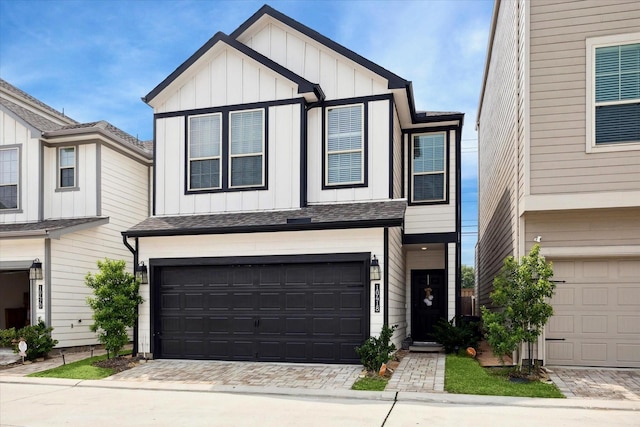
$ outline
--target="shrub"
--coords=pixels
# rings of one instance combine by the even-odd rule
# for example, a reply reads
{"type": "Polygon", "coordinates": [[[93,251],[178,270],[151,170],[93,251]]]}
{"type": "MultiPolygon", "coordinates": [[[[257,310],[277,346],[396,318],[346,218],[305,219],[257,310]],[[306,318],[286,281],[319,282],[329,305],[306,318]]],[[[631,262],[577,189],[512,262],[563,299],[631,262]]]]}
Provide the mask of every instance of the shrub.
{"type": "Polygon", "coordinates": [[[16,338],[16,332],[15,328],[12,328],[8,329],[1,329],[0,332],[0,347],[13,347],[14,343],[14,341],[16,338]]]}
{"type": "Polygon", "coordinates": [[[27,343],[26,360],[34,360],[39,357],[44,357],[51,351],[58,342],[51,337],[52,327],[47,327],[41,320],[38,324],[24,327],[16,331],[14,328],[4,330],[0,330],[0,346],[13,347],[16,354],[19,350],[17,344],[21,338],[27,343]]]}
{"type": "Polygon", "coordinates": [[[395,345],[391,342],[391,338],[397,326],[397,324],[389,328],[387,324],[383,325],[379,338],[371,337],[366,340],[362,346],[356,347],[356,353],[360,356],[363,366],[369,371],[374,372],[378,372],[383,364],[388,362],[396,349],[395,345]]]}
{"type": "Polygon", "coordinates": [[[468,347],[472,347],[476,348],[480,338],[478,334],[479,322],[464,320],[460,315],[449,321],[442,319],[434,326],[434,337],[436,341],[442,345],[447,354],[456,352],[460,349],[464,349],[468,347]]]}
{"type": "Polygon", "coordinates": [[[129,339],[126,328],[133,327],[136,319],[136,308],[143,300],[138,294],[139,286],[139,281],[131,274],[125,271],[126,263],[122,260],[106,260],[97,262],[100,271],[94,275],[88,273],[85,279],[86,285],[93,289],[94,297],[89,297],[87,301],[94,313],[93,317],[94,323],[90,328],[92,332],[98,332],[98,339],[109,353],[117,356],[124,345],[128,343],[129,339]]]}

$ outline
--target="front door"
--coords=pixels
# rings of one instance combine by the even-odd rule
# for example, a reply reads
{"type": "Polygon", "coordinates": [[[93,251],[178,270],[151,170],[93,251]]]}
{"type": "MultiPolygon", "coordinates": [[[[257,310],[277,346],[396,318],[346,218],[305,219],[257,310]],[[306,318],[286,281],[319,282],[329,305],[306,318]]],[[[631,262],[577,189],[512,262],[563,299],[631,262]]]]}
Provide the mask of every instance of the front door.
{"type": "Polygon", "coordinates": [[[414,341],[433,341],[433,326],[442,318],[446,318],[446,302],[447,296],[445,278],[445,270],[412,270],[411,272],[412,330],[411,334],[414,341]]]}

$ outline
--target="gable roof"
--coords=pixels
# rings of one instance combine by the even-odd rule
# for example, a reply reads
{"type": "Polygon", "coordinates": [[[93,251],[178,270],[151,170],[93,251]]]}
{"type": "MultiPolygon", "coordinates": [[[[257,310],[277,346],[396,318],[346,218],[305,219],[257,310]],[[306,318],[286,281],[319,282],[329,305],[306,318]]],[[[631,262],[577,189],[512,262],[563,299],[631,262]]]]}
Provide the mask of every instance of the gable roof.
{"type": "MultiPolygon", "coordinates": [[[[54,109],[48,105],[25,92],[9,83],[0,77],[0,92],[5,91],[11,93],[17,98],[34,105],[44,110],[61,121],[68,124],[77,123],[76,121],[62,113],[54,109]]],[[[24,109],[26,111],[30,110],[24,109]]]]}
{"type": "Polygon", "coordinates": [[[317,100],[324,100],[324,94],[319,84],[312,83],[288,69],[232,38],[222,32],[218,32],[210,39],[166,78],[144,97],[142,99],[146,104],[151,101],[208,51],[217,44],[221,42],[226,44],[234,49],[251,58],[298,85],[298,94],[311,93],[315,94],[317,100]]]}
{"type": "Polygon", "coordinates": [[[43,116],[25,108],[5,98],[0,97],[0,104],[19,118],[37,130],[42,131],[54,130],[59,129],[62,125],[52,121],[43,116]]]}

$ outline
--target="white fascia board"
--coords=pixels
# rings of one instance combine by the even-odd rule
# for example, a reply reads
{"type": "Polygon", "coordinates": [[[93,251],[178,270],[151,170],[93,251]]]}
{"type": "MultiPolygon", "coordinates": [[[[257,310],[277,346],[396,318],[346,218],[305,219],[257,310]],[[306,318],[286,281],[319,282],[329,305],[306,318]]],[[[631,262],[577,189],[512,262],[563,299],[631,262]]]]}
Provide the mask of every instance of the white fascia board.
{"type": "Polygon", "coordinates": [[[590,258],[613,257],[636,257],[640,256],[640,246],[636,245],[622,245],[618,246],[608,246],[556,247],[541,247],[541,254],[547,258],[553,259],[558,258],[590,258]]]}
{"type": "Polygon", "coordinates": [[[614,192],[604,192],[584,193],[541,195],[528,195],[523,197],[520,202],[520,215],[524,215],[526,212],[557,211],[588,209],[623,208],[632,207],[640,207],[640,191],[618,191],[614,192]]]}

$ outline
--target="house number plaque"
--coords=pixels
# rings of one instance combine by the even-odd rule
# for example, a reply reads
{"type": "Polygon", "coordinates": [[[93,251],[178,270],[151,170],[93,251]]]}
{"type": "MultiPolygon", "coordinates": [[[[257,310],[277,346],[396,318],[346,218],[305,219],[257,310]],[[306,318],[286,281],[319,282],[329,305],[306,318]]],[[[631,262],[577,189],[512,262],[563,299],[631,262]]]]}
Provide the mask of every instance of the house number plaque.
{"type": "Polygon", "coordinates": [[[381,284],[377,283],[375,285],[375,312],[378,313],[380,312],[380,285],[381,284]]]}
{"type": "Polygon", "coordinates": [[[38,307],[39,309],[43,309],[43,286],[44,285],[40,284],[38,286],[38,307]]]}

